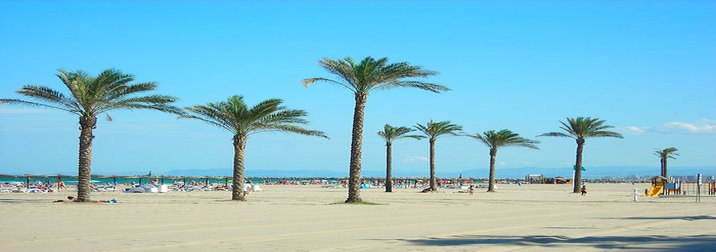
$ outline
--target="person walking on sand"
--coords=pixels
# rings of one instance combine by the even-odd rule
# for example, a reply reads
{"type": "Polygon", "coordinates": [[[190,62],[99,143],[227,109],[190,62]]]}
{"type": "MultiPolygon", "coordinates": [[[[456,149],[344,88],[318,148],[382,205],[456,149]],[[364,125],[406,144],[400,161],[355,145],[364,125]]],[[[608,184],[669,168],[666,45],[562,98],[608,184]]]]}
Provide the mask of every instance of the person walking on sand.
{"type": "Polygon", "coordinates": [[[582,196],[586,195],[587,191],[586,185],[583,185],[581,188],[581,194],[582,196]]]}
{"type": "Polygon", "coordinates": [[[56,178],[57,182],[57,191],[58,191],[62,189],[66,189],[67,191],[67,186],[66,188],[64,181],[59,177],[56,178]]]}

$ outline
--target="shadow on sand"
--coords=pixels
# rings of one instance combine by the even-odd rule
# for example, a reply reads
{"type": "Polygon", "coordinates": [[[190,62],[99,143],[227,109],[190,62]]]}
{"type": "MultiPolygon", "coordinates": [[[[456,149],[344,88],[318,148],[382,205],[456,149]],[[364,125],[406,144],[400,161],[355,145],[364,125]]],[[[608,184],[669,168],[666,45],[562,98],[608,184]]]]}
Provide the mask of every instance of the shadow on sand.
{"type": "Polygon", "coordinates": [[[572,238],[564,236],[504,236],[482,235],[467,235],[445,238],[405,239],[399,240],[417,245],[428,246],[454,246],[477,245],[510,245],[534,247],[554,248],[565,247],[578,247],[600,249],[628,249],[684,251],[713,251],[716,247],[716,235],[674,236],[662,236],[658,235],[646,236],[608,236],[592,237],[572,238]]]}
{"type": "Polygon", "coordinates": [[[637,220],[675,220],[677,219],[690,221],[703,220],[715,220],[716,218],[716,217],[712,216],[704,215],[700,215],[702,216],[685,216],[663,217],[635,217],[613,218],[610,219],[618,219],[637,220]]]}
{"type": "Polygon", "coordinates": [[[51,203],[52,201],[40,199],[0,199],[0,204],[14,204],[33,203],[51,203]]]}

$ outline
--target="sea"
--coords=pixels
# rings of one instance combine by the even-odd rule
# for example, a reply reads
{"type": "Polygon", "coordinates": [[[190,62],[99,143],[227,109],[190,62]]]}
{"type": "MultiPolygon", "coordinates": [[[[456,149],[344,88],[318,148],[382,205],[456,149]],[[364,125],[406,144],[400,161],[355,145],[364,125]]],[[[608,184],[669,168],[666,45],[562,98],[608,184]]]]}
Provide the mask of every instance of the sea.
{"type": "MultiPolygon", "coordinates": [[[[99,185],[106,184],[111,184],[115,183],[120,184],[130,184],[133,182],[137,184],[143,184],[148,183],[153,179],[143,178],[92,178],[90,183],[99,185]]],[[[305,182],[307,183],[312,181],[311,179],[291,178],[261,179],[249,178],[247,180],[255,184],[262,183],[268,179],[271,183],[282,181],[286,181],[291,182],[296,181],[300,183],[305,182]]],[[[207,179],[164,179],[158,178],[160,183],[161,184],[188,183],[197,182],[195,183],[207,182],[207,179]]],[[[27,183],[28,178],[14,178],[2,177],[0,180],[0,184],[11,183],[11,184],[18,183],[27,183]]],[[[44,183],[48,179],[52,184],[57,182],[55,178],[35,178],[29,177],[29,181],[32,184],[44,183]]],[[[208,179],[208,182],[217,184],[231,183],[232,179],[208,179]]],[[[77,184],[78,181],[74,178],[62,178],[66,185],[77,184]]],[[[325,180],[321,182],[332,183],[338,183],[340,180],[325,180]]]]}

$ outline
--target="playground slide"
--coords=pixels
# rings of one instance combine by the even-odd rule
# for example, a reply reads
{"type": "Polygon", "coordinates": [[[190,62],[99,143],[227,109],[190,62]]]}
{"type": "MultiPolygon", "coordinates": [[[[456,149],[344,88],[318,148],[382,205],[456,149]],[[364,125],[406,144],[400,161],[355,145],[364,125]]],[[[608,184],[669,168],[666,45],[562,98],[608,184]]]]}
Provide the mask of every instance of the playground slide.
{"type": "Polygon", "coordinates": [[[663,189],[663,186],[652,186],[651,188],[646,195],[647,196],[651,197],[660,195],[663,189]]]}

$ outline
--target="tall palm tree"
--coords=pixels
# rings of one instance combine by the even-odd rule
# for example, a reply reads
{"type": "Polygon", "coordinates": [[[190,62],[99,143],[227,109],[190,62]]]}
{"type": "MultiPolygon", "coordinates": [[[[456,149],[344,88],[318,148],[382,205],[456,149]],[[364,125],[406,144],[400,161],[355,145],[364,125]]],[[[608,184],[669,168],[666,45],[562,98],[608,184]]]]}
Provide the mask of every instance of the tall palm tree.
{"type": "Polygon", "coordinates": [[[128,84],[135,80],[132,74],[125,74],[118,70],[112,69],[105,70],[96,76],[90,76],[87,72],[80,71],[68,72],[59,68],[57,76],[70,91],[70,96],[45,86],[24,85],[17,93],[39,101],[35,102],[16,99],[2,99],[2,101],[11,104],[18,104],[43,107],[65,111],[79,116],[80,133],[79,142],[78,191],[78,202],[90,201],[90,184],[92,153],[93,131],[96,127],[97,116],[104,114],[111,120],[107,112],[118,109],[149,109],[180,114],[182,110],[169,104],[177,101],[175,97],[161,95],[131,96],[140,93],[154,90],[157,85],[153,82],[128,84]]]}
{"type": "Polygon", "coordinates": [[[421,132],[429,139],[430,165],[430,191],[437,191],[436,185],[435,166],[435,144],[436,140],[439,136],[448,135],[457,135],[457,133],[463,129],[460,125],[453,124],[449,121],[433,122],[435,121],[431,120],[425,125],[418,124],[414,127],[421,132]]]}
{"type": "Polygon", "coordinates": [[[425,77],[438,74],[437,72],[425,70],[418,66],[411,65],[406,62],[388,63],[388,58],[375,59],[368,57],[364,58],[361,62],[356,64],[352,58],[348,57],[343,59],[335,60],[324,58],[317,63],[327,71],[337,76],[338,80],[319,77],[306,79],[302,81],[303,86],[308,86],[317,81],[326,82],[344,87],[351,91],[354,95],[355,103],[353,119],[350,162],[349,169],[349,189],[347,203],[361,202],[360,191],[361,156],[364,113],[365,106],[369,93],[374,90],[389,89],[401,87],[417,88],[437,93],[450,89],[441,85],[413,80],[406,80],[406,78],[425,77]]]}
{"type": "Polygon", "coordinates": [[[576,140],[577,147],[573,188],[573,192],[576,193],[580,192],[582,178],[582,153],[586,138],[595,137],[609,137],[624,138],[621,134],[614,132],[604,130],[615,127],[604,124],[606,120],[599,120],[598,118],[582,117],[578,117],[576,118],[567,118],[567,123],[561,121],[559,122],[563,125],[559,127],[567,133],[567,134],[560,132],[551,132],[542,134],[538,136],[570,137],[576,140]]]}
{"type": "Polygon", "coordinates": [[[382,136],[386,143],[386,177],[385,188],[386,192],[392,192],[392,141],[403,138],[410,138],[419,139],[424,138],[424,136],[416,135],[406,135],[415,130],[405,127],[393,127],[387,124],[386,124],[383,131],[379,131],[378,135],[382,136]]]}
{"type": "Polygon", "coordinates": [[[654,154],[660,157],[661,167],[661,176],[669,178],[668,177],[668,170],[667,161],[670,157],[672,159],[676,159],[675,155],[676,156],[680,154],[675,152],[679,150],[678,149],[674,147],[670,147],[662,150],[656,150],[654,154]]]}
{"type": "Polygon", "coordinates": [[[233,164],[233,181],[232,200],[245,201],[244,184],[244,153],[249,135],[265,132],[290,132],[304,135],[326,137],[323,132],[305,129],[295,124],[309,124],[303,117],[307,115],[305,111],[288,109],[281,105],[283,101],[279,99],[269,99],[261,102],[250,108],[245,104],[242,96],[233,96],[228,98],[226,102],[208,103],[204,105],[196,105],[192,107],[184,108],[190,113],[179,118],[196,119],[229,131],[233,134],[234,159],[233,164]]]}
{"type": "Polygon", "coordinates": [[[495,164],[498,148],[503,147],[508,147],[512,146],[519,147],[525,147],[535,149],[539,149],[535,144],[539,144],[539,141],[532,140],[520,137],[519,134],[511,132],[510,130],[504,129],[497,132],[493,130],[474,135],[466,134],[468,136],[478,140],[490,148],[489,152],[490,156],[490,164],[488,192],[494,192],[495,176],[495,164]]]}

